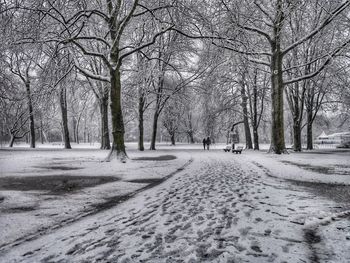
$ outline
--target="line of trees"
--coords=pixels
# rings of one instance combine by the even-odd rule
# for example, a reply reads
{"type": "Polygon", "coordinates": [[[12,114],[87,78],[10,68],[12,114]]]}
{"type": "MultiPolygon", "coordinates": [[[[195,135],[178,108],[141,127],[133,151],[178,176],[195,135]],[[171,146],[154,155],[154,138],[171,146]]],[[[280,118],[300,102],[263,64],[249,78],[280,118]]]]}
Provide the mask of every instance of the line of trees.
{"type": "Polygon", "coordinates": [[[227,136],[242,123],[247,148],[259,149],[259,140],[266,135],[266,129],[270,128],[270,151],[279,154],[286,151],[285,139],[286,113],[291,122],[294,151],[301,151],[303,127],[307,127],[307,149],[313,149],[313,125],[319,113],[329,105],[341,113],[344,125],[348,124],[349,73],[349,17],[350,1],[291,1],[287,0],[229,1],[224,0],[206,1],[137,0],[127,1],[119,0],[73,1],[29,0],[3,3],[0,7],[2,37],[0,41],[0,91],[2,126],[2,134],[10,135],[10,147],[18,139],[27,137],[33,149],[39,136],[42,142],[48,139],[47,134],[53,130],[60,131],[65,148],[71,148],[71,140],[78,144],[83,133],[83,141],[90,141],[92,133],[98,134],[102,149],[111,149],[106,160],[118,159],[124,162],[127,157],[125,146],[125,137],[134,127],[138,128],[137,137],[139,150],[144,150],[145,133],[150,140],[150,150],[156,150],[157,135],[162,128],[167,133],[172,144],[176,144],[176,136],[181,136],[192,143],[200,137],[210,136],[214,139],[227,136]]]}

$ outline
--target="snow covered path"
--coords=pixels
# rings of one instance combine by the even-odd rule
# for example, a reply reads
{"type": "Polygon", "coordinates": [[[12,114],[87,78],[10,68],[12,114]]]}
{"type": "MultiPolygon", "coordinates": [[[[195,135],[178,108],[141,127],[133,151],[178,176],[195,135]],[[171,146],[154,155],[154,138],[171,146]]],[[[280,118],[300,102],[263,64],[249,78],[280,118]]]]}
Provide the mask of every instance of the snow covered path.
{"type": "Polygon", "coordinates": [[[266,170],[253,164],[245,155],[234,155],[217,151],[192,151],[194,162],[186,169],[160,185],[141,193],[118,206],[55,231],[38,239],[21,245],[0,256],[0,262],[171,262],[350,262],[350,241],[346,239],[350,229],[349,219],[341,218],[331,223],[326,219],[340,208],[337,204],[290,182],[266,176],[266,170]]]}

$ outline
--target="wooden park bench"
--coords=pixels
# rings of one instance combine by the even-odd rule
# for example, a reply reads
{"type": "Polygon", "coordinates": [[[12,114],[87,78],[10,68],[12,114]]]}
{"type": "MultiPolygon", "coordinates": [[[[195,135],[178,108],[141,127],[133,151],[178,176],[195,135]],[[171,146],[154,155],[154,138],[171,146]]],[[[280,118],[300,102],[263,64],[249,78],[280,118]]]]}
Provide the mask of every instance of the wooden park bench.
{"type": "Polygon", "coordinates": [[[238,146],[236,149],[232,149],[232,153],[234,153],[239,154],[237,153],[241,154],[243,149],[243,147],[242,146],[238,146]]]}
{"type": "Polygon", "coordinates": [[[223,148],[224,152],[230,152],[232,148],[232,146],[230,145],[226,145],[224,149],[223,148]]]}

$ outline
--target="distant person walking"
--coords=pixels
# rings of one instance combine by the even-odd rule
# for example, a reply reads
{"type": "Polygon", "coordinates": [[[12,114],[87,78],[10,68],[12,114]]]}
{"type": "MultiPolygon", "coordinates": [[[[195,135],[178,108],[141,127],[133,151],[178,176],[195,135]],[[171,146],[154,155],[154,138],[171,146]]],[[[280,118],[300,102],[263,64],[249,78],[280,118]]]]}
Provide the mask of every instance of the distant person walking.
{"type": "Polygon", "coordinates": [[[206,144],[207,142],[205,137],[203,140],[203,145],[204,151],[206,148],[206,144]]]}
{"type": "Polygon", "coordinates": [[[208,138],[206,140],[207,149],[208,151],[211,143],[210,137],[206,137],[208,138]]]}

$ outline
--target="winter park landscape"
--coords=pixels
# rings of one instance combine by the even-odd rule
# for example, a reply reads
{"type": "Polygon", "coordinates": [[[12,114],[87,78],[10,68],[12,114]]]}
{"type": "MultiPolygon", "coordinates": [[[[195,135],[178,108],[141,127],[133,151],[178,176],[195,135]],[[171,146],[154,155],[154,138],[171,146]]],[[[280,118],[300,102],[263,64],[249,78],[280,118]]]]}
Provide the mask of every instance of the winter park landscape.
{"type": "Polygon", "coordinates": [[[281,0],[230,1],[226,0],[105,0],[37,0],[15,1],[0,1],[0,262],[105,262],[198,263],[205,262],[348,263],[350,257],[350,0],[299,1],[281,0]]]}

